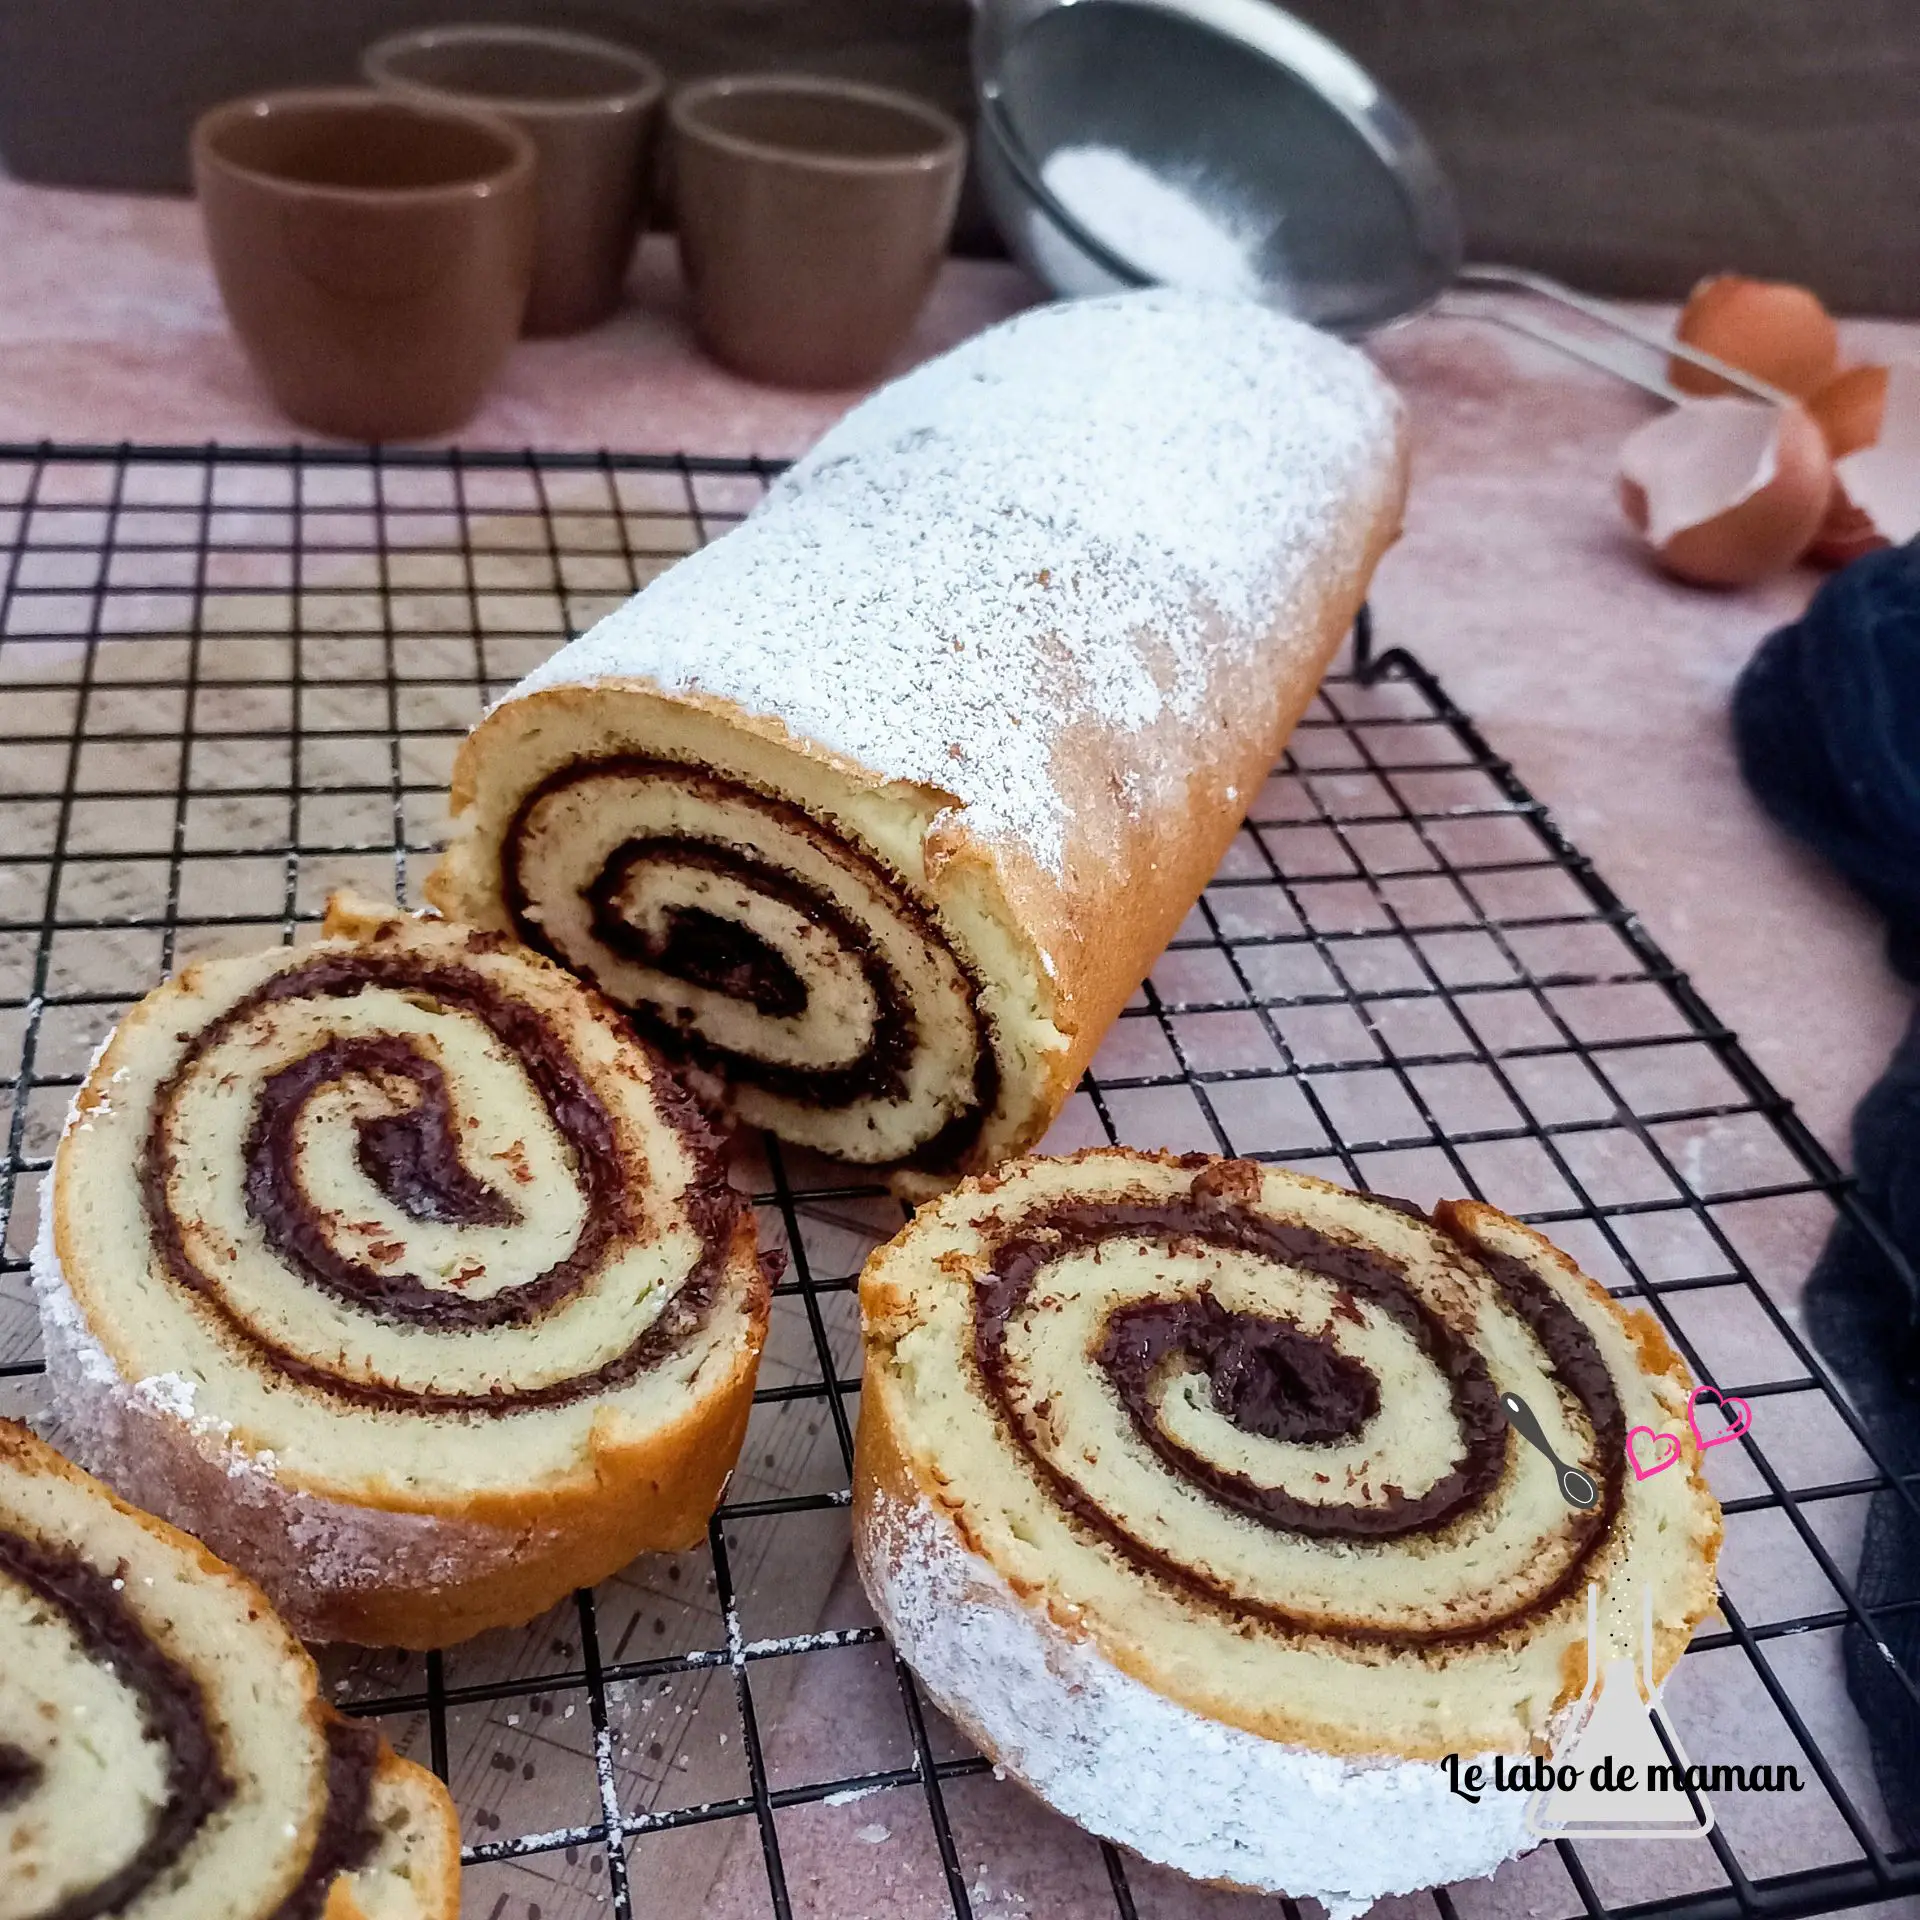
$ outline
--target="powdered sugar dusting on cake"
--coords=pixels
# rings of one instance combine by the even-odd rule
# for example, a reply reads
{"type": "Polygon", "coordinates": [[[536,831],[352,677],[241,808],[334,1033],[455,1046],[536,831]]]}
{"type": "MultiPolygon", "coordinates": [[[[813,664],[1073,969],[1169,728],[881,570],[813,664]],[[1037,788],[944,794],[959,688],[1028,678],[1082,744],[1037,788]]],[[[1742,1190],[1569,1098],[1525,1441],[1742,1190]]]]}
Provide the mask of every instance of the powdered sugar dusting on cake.
{"type": "MultiPolygon", "coordinates": [[[[62,1126],[61,1135],[62,1141],[77,1128],[89,1129],[96,1119],[105,1119],[112,1111],[110,1097],[104,1094],[96,1101],[83,1121],[80,1094],[92,1083],[95,1072],[114,1037],[115,1028],[111,1027],[95,1044],[74,1096],[70,1101],[62,1126]]],[[[124,1067],[111,1078],[117,1082],[126,1076],[124,1067]]]]}
{"type": "Polygon", "coordinates": [[[30,1257],[31,1281],[41,1326],[43,1351],[51,1368],[56,1350],[75,1380],[84,1380],[95,1385],[125,1390],[126,1384],[86,1324],[67,1285],[54,1248],[52,1189],[50,1182],[42,1188],[38,1226],[30,1257]]]}
{"type": "Polygon", "coordinates": [[[212,1421],[211,1417],[196,1414],[196,1389],[193,1383],[176,1373],[147,1376],[134,1383],[129,1390],[131,1396],[145,1401],[156,1410],[167,1413],[183,1421],[208,1420],[213,1429],[225,1434],[231,1430],[228,1422],[212,1421]]]}
{"type": "Polygon", "coordinates": [[[938,1701],[985,1737],[998,1761],[1069,1818],[1148,1857],[1194,1876],[1323,1901],[1331,1920],[1352,1920],[1382,1896],[1484,1875],[1537,1842],[1525,1827],[1525,1795],[1485,1793],[1477,1806],[1450,1794],[1444,1769],[1428,1762],[1345,1759],[1275,1742],[1206,1718],[1152,1690],[1023,1605],[995,1568],[965,1547],[951,1522],[924,1501],[905,1503],[875,1488],[866,1494],[860,1571],[888,1636],[938,1701]]]}
{"type": "MultiPolygon", "coordinates": [[[[955,794],[973,833],[1019,841],[1048,871],[1062,870],[1067,815],[1054,764],[1066,730],[1092,717],[1119,731],[1197,712],[1219,651],[1248,654],[1303,600],[1335,527],[1357,499],[1385,499],[1397,482],[1398,399],[1361,354],[1273,311],[1241,300],[1157,289],[1033,311],[989,332],[874,395],[825,436],[740,528],[687,558],[523,681],[516,695],[559,684],[637,676],[669,691],[721,695],[879,773],[955,794]]],[[[1157,803],[1151,764],[1129,802],[1143,812],[1157,803]]]]}

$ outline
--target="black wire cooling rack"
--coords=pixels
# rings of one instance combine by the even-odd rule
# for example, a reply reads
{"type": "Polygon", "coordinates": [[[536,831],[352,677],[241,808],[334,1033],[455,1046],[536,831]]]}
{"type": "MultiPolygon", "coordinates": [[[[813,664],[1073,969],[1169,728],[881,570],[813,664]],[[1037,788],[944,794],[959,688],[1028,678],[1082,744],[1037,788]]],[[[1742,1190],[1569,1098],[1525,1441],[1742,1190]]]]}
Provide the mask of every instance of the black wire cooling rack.
{"type": "MultiPolygon", "coordinates": [[[[1467,1191],[1541,1223],[1605,1283],[1652,1306],[1696,1372],[1751,1402],[1753,1430],[1708,1456],[1729,1520],[1721,1616],[1698,1633],[1666,1696],[1693,1759],[1796,1765],[1804,1793],[1719,1796],[1707,1841],[1553,1843],[1485,1881],[1398,1903],[1453,1920],[1590,1915],[1736,1920],[1829,1912],[1920,1892],[1920,1861],[1894,1846],[1840,1671],[1842,1629],[1875,1629],[1849,1578],[1867,1499],[1899,1483],[1796,1329],[1790,1303],[1835,1209],[1853,1207],[1842,1174],[1721,1023],[1414,658],[1371,651],[1363,625],[1202,900],[1111,1035],[1051,1144],[1118,1140],[1276,1159],[1421,1201],[1467,1191]]],[[[440,834],[450,754],[486,702],[568,636],[752,505],[770,469],[710,459],[205,449],[0,447],[0,1036],[11,1083],[0,1213],[0,1406],[31,1413],[40,1365],[24,1256],[61,1115],[96,1040],[166,970],[201,949],[299,935],[342,880],[412,897],[440,834]]],[[[899,1209],[823,1161],[746,1140],[735,1176],[753,1189],[766,1237],[790,1251],[745,1454],[703,1551],[643,1562],[531,1626],[425,1657],[329,1650],[322,1663],[336,1700],[447,1777],[462,1808],[472,1920],[571,1920],[571,1916],[1277,1916],[1296,1907],[1198,1888],[1084,1837],[995,1777],[893,1661],[846,1571],[847,1472],[859,1385],[854,1275],[899,1209]]]]}

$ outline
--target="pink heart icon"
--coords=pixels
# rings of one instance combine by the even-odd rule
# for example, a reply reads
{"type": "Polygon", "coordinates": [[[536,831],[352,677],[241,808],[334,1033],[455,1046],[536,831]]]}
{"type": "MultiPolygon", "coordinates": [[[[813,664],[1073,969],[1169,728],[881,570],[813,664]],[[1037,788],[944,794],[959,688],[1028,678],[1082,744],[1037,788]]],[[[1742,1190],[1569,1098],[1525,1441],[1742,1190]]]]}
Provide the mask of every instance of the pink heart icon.
{"type": "Polygon", "coordinates": [[[1718,1389],[1707,1384],[1695,1388],[1690,1396],[1687,1413],[1689,1424],[1698,1445],[1703,1449],[1727,1443],[1746,1433],[1751,1426],[1752,1416],[1748,1403],[1736,1396],[1723,1395],[1718,1389]],[[1703,1433],[1697,1419],[1696,1406],[1704,1397],[1716,1403],[1726,1424],[1723,1431],[1710,1435],[1703,1433]]]}
{"type": "Polygon", "coordinates": [[[1629,1463],[1638,1479],[1645,1479],[1665,1470],[1679,1460],[1682,1450],[1681,1442],[1676,1435],[1642,1425],[1632,1428],[1627,1437],[1627,1451],[1629,1463]],[[1652,1443],[1655,1456],[1649,1464],[1643,1465],[1635,1446],[1636,1440],[1643,1435],[1652,1443]],[[1659,1451],[1663,1443],[1666,1451],[1659,1451]]]}

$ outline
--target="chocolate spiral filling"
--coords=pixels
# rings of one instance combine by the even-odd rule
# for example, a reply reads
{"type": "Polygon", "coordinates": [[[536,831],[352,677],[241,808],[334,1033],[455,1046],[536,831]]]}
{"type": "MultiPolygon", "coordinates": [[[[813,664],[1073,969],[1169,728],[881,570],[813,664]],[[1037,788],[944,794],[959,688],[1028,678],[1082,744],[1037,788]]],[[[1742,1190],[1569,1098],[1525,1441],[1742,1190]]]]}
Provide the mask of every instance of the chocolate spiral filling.
{"type": "Polygon", "coordinates": [[[302,1874],[268,1920],[321,1920],[333,1882],[339,1874],[355,1872],[372,1855],[378,1841],[369,1818],[372,1781],[380,1758],[381,1737],[373,1730],[336,1716],[329,1720],[326,1731],[328,1751],[327,1799],[319,1832],[302,1874]]]}
{"type": "Polygon", "coordinates": [[[1152,1418],[1151,1389],[1166,1362],[1186,1358],[1208,1377],[1212,1406],[1240,1430],[1269,1439],[1300,1444],[1324,1444],[1353,1437],[1379,1410],[1379,1384],[1362,1363],[1341,1354],[1326,1336],[1307,1334],[1281,1320],[1228,1310],[1210,1293],[1169,1301],[1146,1301],[1117,1309],[1108,1319],[1105,1338],[1095,1356],[1141,1432],[1152,1434],[1164,1457],[1177,1458],[1189,1470],[1206,1465],[1163,1433],[1152,1418]]]}
{"type": "Polygon", "coordinates": [[[399,1036],[335,1037],[266,1079],[244,1150],[247,1209],[276,1253],[308,1282],[385,1320],[450,1328],[524,1325],[579,1289],[613,1240],[628,1230],[627,1206],[611,1117],[543,1024],[509,1001],[477,1004],[467,983],[428,976],[419,983],[480,1018],[519,1055],[557,1130],[567,1127],[588,1201],[585,1224],[570,1253],[535,1279],[479,1299],[427,1286],[412,1274],[378,1272],[335,1251],[299,1179],[296,1142],[300,1115],[318,1091],[352,1076],[402,1078],[419,1089],[418,1103],[403,1114],[358,1122],[357,1154],[363,1167],[373,1157],[375,1181],[411,1218],[493,1225],[515,1218],[518,1210],[464,1168],[453,1135],[443,1072],[399,1036]]]}
{"type": "Polygon", "coordinates": [[[726,874],[758,893],[790,907],[830,934],[838,946],[857,960],[876,1008],[872,1034],[861,1058],[846,1067],[818,1069],[774,1063],[714,1043],[644,1004],[629,1009],[636,1026],[658,1045],[780,1096],[819,1108],[843,1107],[859,1100],[893,1098],[903,1092],[917,1037],[905,986],[862,927],[823,893],[762,860],[728,847],[658,837],[626,843],[614,852],[587,893],[595,908],[594,931],[614,952],[753,1004],[764,1014],[781,1010],[761,1004],[750,985],[778,989],[781,969],[797,990],[796,1014],[805,1011],[807,991],[787,962],[751,930],[702,911],[696,924],[684,908],[671,910],[668,939],[659,949],[615,913],[612,903],[637,865],[648,863],[726,874]],[[667,951],[678,963],[664,966],[650,951],[667,951]]]}
{"type": "Polygon", "coordinates": [[[72,1893],[36,1920],[90,1920],[122,1911],[177,1860],[205,1823],[234,1797],[235,1786],[223,1768],[200,1685],[193,1675],[157,1646],[113,1580],[73,1553],[0,1529],[0,1576],[15,1581],[65,1619],[88,1656],[109,1668],[134,1697],[145,1731],[165,1752],[164,1798],[134,1856],[104,1879],[72,1893]]]}
{"type": "MultiPolygon", "coordinates": [[[[1188,1196],[1161,1202],[1063,1202],[1038,1210],[1002,1231],[987,1273],[975,1277],[973,1355],[979,1378],[1017,1445],[1069,1513],[1146,1573],[1231,1612],[1294,1630],[1315,1625],[1278,1605],[1250,1602],[1129,1531],[1047,1456],[1033,1419],[1011,1390],[1006,1332],[1051,1262],[1122,1237],[1223,1248],[1313,1273],[1332,1283],[1350,1316],[1362,1299],[1398,1323],[1444,1379],[1462,1451],[1429,1488],[1414,1496],[1389,1486],[1369,1505],[1306,1501],[1208,1461],[1166,1432],[1154,1405],[1170,1367],[1204,1372],[1215,1408],[1241,1430],[1308,1445],[1350,1440],[1379,1409],[1379,1384],[1364,1364],[1335,1350],[1331,1341],[1266,1316],[1230,1312],[1209,1293],[1129,1303],[1109,1313],[1095,1355],[1139,1435],[1174,1475],[1263,1527],[1308,1538],[1382,1542],[1435,1534],[1482,1505],[1500,1484],[1509,1447],[1498,1395],[1482,1356],[1429,1307],[1390,1257],[1257,1212],[1222,1188],[1217,1167],[1199,1172],[1188,1196]]],[[[1595,1436],[1603,1498],[1591,1513],[1568,1515],[1577,1535],[1572,1562],[1547,1588],[1497,1620],[1451,1631],[1341,1627],[1342,1637],[1391,1644],[1424,1644],[1487,1635],[1549,1610],[1582,1582],[1590,1557],[1608,1537],[1622,1497],[1624,1424],[1614,1383],[1589,1330],[1528,1267],[1474,1243],[1470,1246],[1506,1302],[1538,1340],[1553,1377],[1581,1405],[1595,1436]]]]}
{"type": "Polygon", "coordinates": [[[703,1325],[715,1302],[741,1203],[728,1184],[713,1141],[690,1101],[658,1080],[655,1102],[689,1146],[696,1174],[680,1199],[701,1245],[696,1265],[654,1321],[621,1353],[586,1373],[537,1387],[462,1393],[417,1390],[333,1375],[241,1319],[193,1259],[170,1199],[175,1164],[168,1125],[175,1100],[202,1059],[262,1007],[295,999],[344,999],[380,986],[421,997],[480,1021],[525,1070],[558,1134],[569,1144],[586,1214],[572,1248],[545,1272],[480,1298],[426,1285],[410,1273],[388,1273],[344,1258],[327,1238],[323,1217],[299,1180],[295,1146],[301,1112],[321,1089],[351,1075],[408,1083],[416,1100],[405,1112],[358,1123],[357,1156],[374,1183],[412,1219],[495,1224],[511,1205],[461,1164],[441,1069],[400,1036],[333,1037],[266,1078],[245,1147],[245,1203],[275,1252],[300,1279],[381,1320],[454,1332],[529,1324],[576,1293],[638,1223],[613,1117],[547,1019],[469,967],[423,964],[401,953],[330,954],[275,974],[196,1033],[156,1095],[140,1165],[140,1191],[156,1247],[174,1279],[206,1300],[242,1340],[299,1383],[365,1404],[493,1415],[566,1403],[613,1389],[663,1360],[703,1325]]]}
{"type": "MultiPolygon", "coordinates": [[[[636,874],[649,867],[702,871],[729,878],[798,907],[808,904],[793,897],[799,891],[779,870],[733,849],[698,846],[667,835],[628,839],[612,853],[585,895],[593,907],[592,934],[612,951],[637,964],[750,1004],[769,1018],[795,1018],[806,1011],[809,990],[789,962],[752,929],[694,905],[671,905],[665,910],[666,930],[663,938],[635,926],[622,915],[617,904],[636,874]]],[[[897,981],[868,954],[864,971],[884,1022],[899,1020],[897,981]]]]}
{"type": "MultiPolygon", "coordinates": [[[[356,1124],[356,1160],[373,1186],[414,1221],[469,1226],[511,1226],[521,1221],[521,1211],[506,1196],[473,1174],[461,1160],[443,1071],[395,1038],[371,1037],[338,1041],[278,1077],[307,1075],[312,1086],[356,1074],[389,1075],[413,1082],[417,1095],[415,1103],[400,1113],[359,1119],[356,1124]]],[[[259,1132],[270,1133],[265,1112],[273,1089],[263,1098],[259,1132]]],[[[302,1094],[297,1083],[287,1104],[294,1108],[302,1094]]],[[[277,1146],[290,1148],[291,1126],[277,1146]]]]}
{"type": "MultiPolygon", "coordinates": [[[[900,1096],[919,1040],[911,995],[868,931],[825,891],[744,848],[692,835],[651,834],[628,839],[614,848],[582,891],[593,937],[620,958],[751,1006],[767,1018],[794,1018],[806,1012],[809,991],[792,964],[752,929],[698,906],[666,906],[661,932],[635,927],[618,906],[633,877],[649,867],[720,875],[790,909],[824,931],[859,967],[876,1008],[872,1030],[859,1058],[845,1065],[814,1068],[773,1061],[714,1041],[697,1031],[685,1013],[622,1001],[637,1029],[666,1053],[803,1107],[827,1110],[900,1096]]],[[[568,764],[526,795],[502,839],[502,894],[520,941],[572,970],[594,978],[589,955],[562,953],[533,911],[522,863],[531,816],[555,793],[603,778],[659,779],[706,797],[749,806],[776,832],[825,845],[837,861],[856,860],[865,879],[927,948],[946,954],[965,983],[976,1062],[967,1104],[904,1163],[924,1171],[950,1171],[965,1156],[999,1097],[999,1070],[980,1003],[981,982],[962,954],[953,949],[934,915],[860,845],[795,806],[746,784],[680,763],[634,755],[616,755],[568,764]]]]}
{"type": "Polygon", "coordinates": [[[0,1742],[0,1811],[32,1794],[44,1776],[43,1765],[30,1754],[5,1742],[0,1742]]]}

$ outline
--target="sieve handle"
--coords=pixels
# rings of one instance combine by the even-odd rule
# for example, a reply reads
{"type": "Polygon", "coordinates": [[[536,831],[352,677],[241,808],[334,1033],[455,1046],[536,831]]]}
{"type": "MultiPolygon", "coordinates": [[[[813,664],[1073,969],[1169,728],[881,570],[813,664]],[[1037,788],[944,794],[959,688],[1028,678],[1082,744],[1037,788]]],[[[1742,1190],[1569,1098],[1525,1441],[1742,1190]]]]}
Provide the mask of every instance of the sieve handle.
{"type": "MultiPolygon", "coordinates": [[[[1532,270],[1489,263],[1467,263],[1455,274],[1454,288],[1470,290],[1480,288],[1524,292],[1574,312],[1625,340],[1712,373],[1753,398],[1777,406],[1792,404],[1790,395],[1706,351],[1671,338],[1606,303],[1532,270]]],[[[1504,325],[1614,373],[1663,398],[1676,402],[1684,397],[1666,381],[1628,370],[1627,364],[1562,330],[1518,323],[1517,316],[1473,312],[1469,315],[1504,325]]]]}

